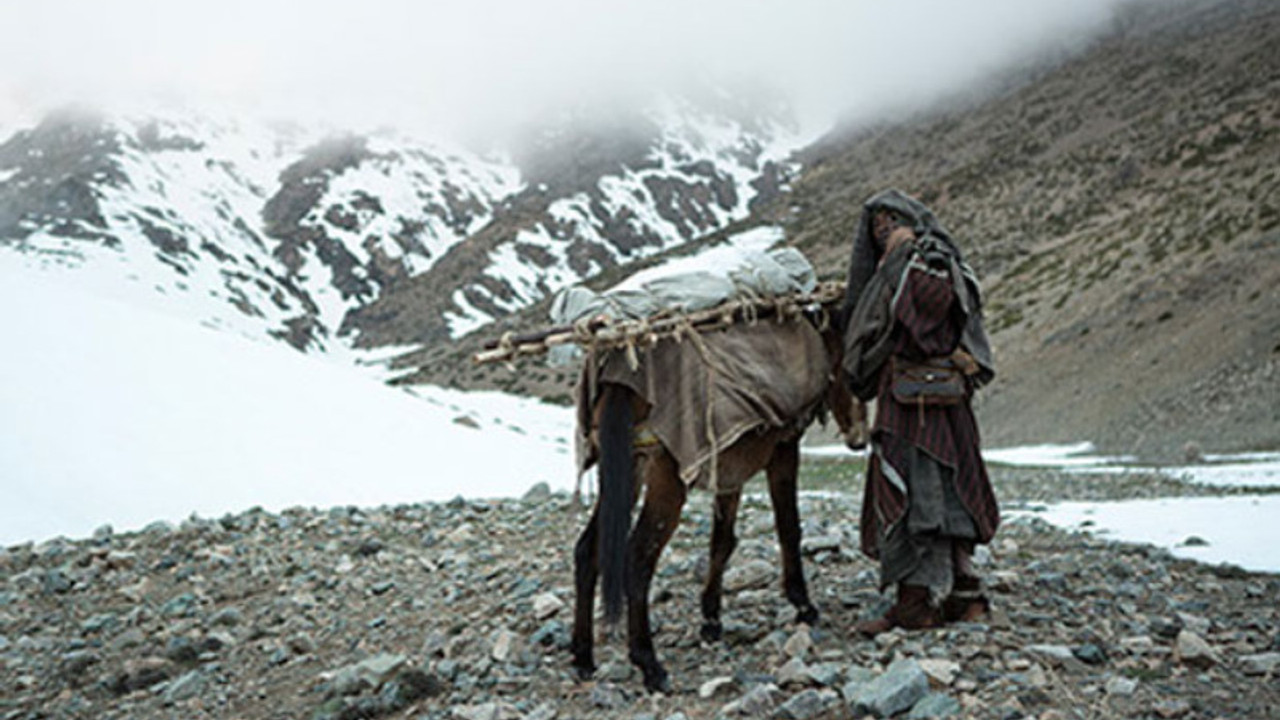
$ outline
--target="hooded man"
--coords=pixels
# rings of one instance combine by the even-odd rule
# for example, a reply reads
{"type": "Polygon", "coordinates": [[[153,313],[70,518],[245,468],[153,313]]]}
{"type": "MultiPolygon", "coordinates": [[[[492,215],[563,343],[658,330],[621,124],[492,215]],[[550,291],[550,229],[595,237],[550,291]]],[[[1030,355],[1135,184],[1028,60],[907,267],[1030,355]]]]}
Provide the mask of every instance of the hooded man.
{"type": "Polygon", "coordinates": [[[970,560],[975,544],[990,542],[999,523],[999,512],[980,452],[979,432],[970,402],[973,391],[994,377],[990,345],[983,327],[979,284],[949,234],[923,203],[892,188],[866,201],[854,241],[845,301],[841,313],[845,338],[844,379],[861,400],[877,399],[860,528],[862,551],[880,563],[880,589],[897,584],[897,601],[884,617],[859,624],[858,631],[871,636],[898,626],[910,629],[934,627],[948,621],[972,621],[989,608],[970,560]]]}

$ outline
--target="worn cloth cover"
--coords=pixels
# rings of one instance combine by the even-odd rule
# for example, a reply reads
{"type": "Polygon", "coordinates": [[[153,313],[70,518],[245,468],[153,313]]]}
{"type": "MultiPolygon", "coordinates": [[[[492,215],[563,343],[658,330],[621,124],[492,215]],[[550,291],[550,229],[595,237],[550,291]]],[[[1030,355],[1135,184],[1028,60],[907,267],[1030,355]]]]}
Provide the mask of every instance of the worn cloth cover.
{"type": "MultiPolygon", "coordinates": [[[[642,319],[665,313],[689,313],[712,308],[732,299],[757,299],[811,293],[816,286],[816,274],[810,261],[796,248],[785,247],[763,252],[747,250],[721,254],[720,267],[681,271],[681,264],[673,264],[674,269],[661,267],[642,272],[601,293],[579,286],[566,287],[553,297],[549,313],[551,321],[557,325],[568,325],[584,318],[603,316],[615,319],[642,319]]],[[[562,366],[577,360],[583,352],[575,345],[563,345],[552,349],[548,356],[550,364],[562,366]]]]}
{"type": "Polygon", "coordinates": [[[830,370],[828,354],[821,336],[809,321],[800,318],[735,324],[723,330],[661,341],[650,348],[637,351],[638,368],[631,368],[625,349],[602,351],[587,357],[577,391],[578,432],[577,453],[579,473],[593,465],[597,454],[590,437],[593,405],[601,383],[620,383],[642,396],[652,406],[645,424],[675,458],[683,481],[722,490],[710,470],[713,451],[726,449],[745,434],[767,428],[803,428],[812,420],[824,397],[830,370]]]}

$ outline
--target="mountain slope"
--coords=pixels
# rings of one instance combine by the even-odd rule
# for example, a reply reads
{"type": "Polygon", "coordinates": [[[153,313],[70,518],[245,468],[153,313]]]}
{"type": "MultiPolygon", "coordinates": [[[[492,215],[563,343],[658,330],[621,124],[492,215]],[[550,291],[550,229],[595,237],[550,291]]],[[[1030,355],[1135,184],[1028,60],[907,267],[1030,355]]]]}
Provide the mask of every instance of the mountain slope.
{"type": "Polygon", "coordinates": [[[754,204],[775,198],[787,170],[781,162],[795,140],[784,124],[758,117],[747,120],[715,113],[688,101],[660,103],[640,116],[629,115],[603,123],[595,117],[559,127],[525,152],[521,162],[530,184],[505,202],[493,222],[457,245],[431,269],[353,313],[349,320],[365,345],[435,344],[451,340],[535,303],[562,287],[585,280],[608,268],[642,259],[702,237],[747,216],[754,204]]]}
{"type": "Polygon", "coordinates": [[[446,249],[489,218],[494,203],[517,187],[516,169],[453,150],[393,137],[327,137],[297,128],[257,126],[195,118],[113,118],[77,113],[60,113],[0,144],[0,249],[12,250],[28,264],[81,270],[112,290],[141,296],[158,305],[185,305],[203,322],[257,336],[270,332],[300,349],[336,349],[334,339],[348,309],[404,277],[427,268],[446,249]]]}
{"type": "Polygon", "coordinates": [[[645,109],[559,119],[514,145],[519,164],[384,131],[365,135],[184,116],[130,118],[62,112],[0,144],[0,252],[0,261],[79,270],[107,290],[180,309],[211,325],[283,339],[300,350],[330,351],[446,342],[606,268],[678,245],[748,215],[752,204],[776,196],[784,171],[778,163],[795,141],[783,114],[762,117],[734,104],[665,99],[645,109]]]}
{"type": "Polygon", "coordinates": [[[1187,440],[1220,447],[1274,447],[1280,436],[1280,165],[1280,56],[1273,50],[1280,33],[1280,8],[1270,2],[1226,0],[1129,6],[1113,31],[1076,58],[1037,72],[1034,80],[998,97],[921,115],[904,122],[834,133],[802,154],[805,171],[784,203],[775,204],[769,216],[787,224],[788,237],[836,277],[845,271],[850,234],[864,200],[882,187],[897,186],[924,199],[958,238],[986,286],[987,316],[1000,376],[979,402],[985,440],[990,444],[1090,439],[1104,447],[1157,455],[1175,453],[1187,440]]]}

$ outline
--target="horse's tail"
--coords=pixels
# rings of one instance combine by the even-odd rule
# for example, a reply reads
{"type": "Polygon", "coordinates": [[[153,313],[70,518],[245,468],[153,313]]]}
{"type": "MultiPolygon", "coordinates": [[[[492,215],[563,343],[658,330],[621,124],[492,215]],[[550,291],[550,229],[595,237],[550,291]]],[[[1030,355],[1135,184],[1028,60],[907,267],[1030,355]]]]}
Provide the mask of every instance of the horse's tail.
{"type": "Polygon", "coordinates": [[[633,423],[631,399],[628,392],[621,387],[609,385],[604,388],[603,409],[598,426],[599,458],[599,560],[604,616],[606,623],[614,623],[621,617],[624,598],[626,559],[625,555],[626,543],[629,532],[634,492],[633,423]]]}

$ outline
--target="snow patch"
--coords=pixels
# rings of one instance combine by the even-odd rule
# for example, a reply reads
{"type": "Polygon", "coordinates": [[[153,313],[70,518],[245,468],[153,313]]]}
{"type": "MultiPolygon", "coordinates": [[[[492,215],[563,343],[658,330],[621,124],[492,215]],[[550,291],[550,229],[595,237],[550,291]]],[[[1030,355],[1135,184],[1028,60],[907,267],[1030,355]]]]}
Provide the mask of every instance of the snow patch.
{"type": "Polygon", "coordinates": [[[277,344],[251,343],[105,297],[74,290],[10,266],[0,266],[0,307],[8,308],[5,352],[0,354],[0,458],[6,497],[0,508],[0,545],[60,535],[85,536],[104,523],[124,531],[159,519],[177,521],[193,513],[208,517],[258,506],[274,511],[293,506],[375,505],[474,497],[518,496],[540,480],[557,489],[570,489],[575,481],[571,410],[495,393],[467,393],[419,387],[411,394],[379,384],[349,367],[298,353],[277,344]]]}

